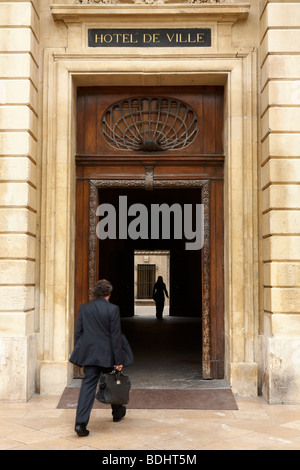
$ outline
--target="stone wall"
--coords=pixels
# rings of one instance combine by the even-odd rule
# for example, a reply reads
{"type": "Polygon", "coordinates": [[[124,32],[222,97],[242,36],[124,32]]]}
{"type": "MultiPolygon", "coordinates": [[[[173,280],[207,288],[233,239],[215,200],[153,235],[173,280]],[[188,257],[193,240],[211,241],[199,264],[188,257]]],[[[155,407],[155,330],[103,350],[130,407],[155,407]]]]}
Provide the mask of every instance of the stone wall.
{"type": "MultiPolygon", "coordinates": [[[[73,341],[74,205],[74,125],[75,81],[85,85],[146,83],[152,85],[209,83],[213,76],[214,83],[225,85],[227,96],[227,124],[225,200],[225,300],[227,377],[235,392],[255,395],[257,391],[257,364],[260,372],[260,389],[270,402],[299,403],[300,389],[300,125],[300,5],[298,0],[290,2],[261,0],[259,15],[258,1],[252,1],[249,18],[239,18],[233,26],[215,12],[211,23],[215,40],[213,52],[203,51],[199,59],[196,51],[184,56],[176,49],[163,60],[152,51],[130,52],[130,60],[123,54],[90,50],[85,46],[85,22],[90,21],[80,9],[64,23],[59,8],[54,16],[49,5],[64,3],[74,6],[74,0],[1,1],[0,8],[0,312],[0,400],[26,401],[36,392],[59,393],[72,377],[67,358],[73,341]],[[257,279],[257,246],[256,221],[260,217],[261,284],[257,279]],[[260,205],[257,211],[256,188],[257,175],[260,179],[260,205]],[[257,171],[257,127],[259,131],[259,171],[257,171]],[[260,318],[257,306],[258,289],[262,297],[260,318]],[[257,75],[256,50],[260,55],[257,75]],[[257,40],[259,22],[260,28],[260,46],[257,40]],[[257,111],[257,95],[260,95],[260,105],[257,111]]],[[[149,6],[148,15],[124,20],[125,9],[118,15],[119,26],[125,21],[156,25],[153,7],[149,6]]],[[[114,11],[104,18],[98,11],[97,21],[115,25],[114,11]]],[[[227,1],[216,7],[226,13],[236,2],[227,1]]],[[[159,20],[163,26],[174,20],[163,16],[159,20]]],[[[183,21],[194,23],[188,14],[183,21]]]]}
{"type": "Polygon", "coordinates": [[[300,65],[299,57],[300,49],[300,6],[299,2],[263,1],[261,20],[260,77],[261,103],[260,107],[262,215],[261,225],[262,241],[263,283],[264,288],[262,337],[263,375],[263,392],[270,402],[279,403],[299,402],[300,390],[300,204],[300,65]]]}
{"type": "Polygon", "coordinates": [[[225,90],[225,115],[224,144],[226,150],[224,194],[225,250],[224,268],[225,288],[225,307],[226,379],[235,393],[257,395],[258,336],[257,227],[257,52],[259,45],[259,5],[257,1],[247,4],[194,5],[167,5],[158,8],[148,5],[111,6],[107,5],[90,5],[53,6],[48,9],[48,24],[46,8],[40,9],[44,41],[48,36],[43,63],[43,150],[44,174],[43,183],[42,242],[45,246],[41,263],[45,268],[45,283],[41,280],[41,292],[45,295],[41,318],[44,323],[40,370],[41,393],[61,393],[69,377],[68,354],[73,336],[73,304],[74,284],[72,280],[74,257],[74,161],[76,85],[101,86],[107,85],[124,86],[198,85],[222,84],[225,90]],[[184,51],[180,48],[161,50],[143,48],[138,50],[89,48],[86,42],[87,29],[91,24],[113,28],[129,25],[133,28],[162,26],[175,27],[207,25],[212,27],[212,49],[203,48],[184,51]],[[67,31],[67,36],[56,49],[58,34],[67,31]],[[62,174],[62,167],[68,170],[62,174]]]}
{"type": "Polygon", "coordinates": [[[38,326],[35,320],[35,278],[37,209],[36,164],[38,129],[37,97],[39,53],[39,18],[37,1],[0,3],[0,143],[0,299],[0,399],[25,401],[35,392],[36,339],[35,332],[38,326]]]}

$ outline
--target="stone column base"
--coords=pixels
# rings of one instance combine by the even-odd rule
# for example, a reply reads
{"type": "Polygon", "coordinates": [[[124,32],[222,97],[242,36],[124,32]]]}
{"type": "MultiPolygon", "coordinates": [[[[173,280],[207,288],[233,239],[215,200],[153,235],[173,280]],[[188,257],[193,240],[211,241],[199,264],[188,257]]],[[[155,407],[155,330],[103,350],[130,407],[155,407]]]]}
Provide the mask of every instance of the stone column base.
{"type": "Polygon", "coordinates": [[[0,400],[8,401],[25,402],[31,398],[35,392],[36,366],[36,339],[35,335],[31,335],[24,337],[0,337],[0,400]]]}
{"type": "Polygon", "coordinates": [[[65,387],[70,383],[72,379],[73,367],[68,361],[64,362],[59,362],[45,361],[40,363],[40,394],[53,395],[59,395],[63,393],[65,387]]]}
{"type": "Polygon", "coordinates": [[[231,363],[231,383],[233,394],[252,396],[258,396],[258,368],[256,363],[244,363],[231,363]]]}
{"type": "Polygon", "coordinates": [[[300,404],[300,339],[294,338],[286,338],[262,337],[263,375],[263,396],[272,404],[300,404]]]}

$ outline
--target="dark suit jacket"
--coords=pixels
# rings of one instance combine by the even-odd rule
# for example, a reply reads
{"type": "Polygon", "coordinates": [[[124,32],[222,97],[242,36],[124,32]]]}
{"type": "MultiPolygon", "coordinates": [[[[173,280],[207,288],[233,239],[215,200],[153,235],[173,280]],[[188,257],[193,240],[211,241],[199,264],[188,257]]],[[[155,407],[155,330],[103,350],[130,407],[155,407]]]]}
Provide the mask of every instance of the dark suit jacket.
{"type": "Polygon", "coordinates": [[[71,363],[81,366],[90,365],[94,365],[108,368],[117,365],[123,364],[123,356],[121,331],[119,307],[111,303],[104,298],[99,298],[95,300],[81,305],[79,309],[79,313],[75,329],[75,347],[69,359],[71,363]]]}

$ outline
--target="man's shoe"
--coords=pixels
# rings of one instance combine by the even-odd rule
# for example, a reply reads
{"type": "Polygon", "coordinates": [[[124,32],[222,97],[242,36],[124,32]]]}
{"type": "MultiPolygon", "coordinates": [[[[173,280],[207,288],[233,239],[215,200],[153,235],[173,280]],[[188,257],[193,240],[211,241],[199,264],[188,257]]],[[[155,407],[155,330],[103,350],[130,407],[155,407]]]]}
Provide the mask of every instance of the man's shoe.
{"type": "Polygon", "coordinates": [[[113,417],[113,422],[118,422],[125,417],[126,413],[126,408],[127,407],[123,406],[119,416],[113,417]]]}
{"type": "Polygon", "coordinates": [[[81,437],[85,437],[89,435],[89,430],[87,430],[85,425],[81,424],[77,424],[75,427],[75,431],[76,431],[78,436],[81,437]]]}

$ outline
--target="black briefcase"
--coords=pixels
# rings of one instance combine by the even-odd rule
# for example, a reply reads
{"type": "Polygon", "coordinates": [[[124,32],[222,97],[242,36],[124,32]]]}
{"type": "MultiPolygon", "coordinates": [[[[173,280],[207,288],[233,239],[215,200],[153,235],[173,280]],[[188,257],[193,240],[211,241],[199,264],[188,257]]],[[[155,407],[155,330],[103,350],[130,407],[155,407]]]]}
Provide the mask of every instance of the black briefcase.
{"type": "Polygon", "coordinates": [[[97,393],[96,398],[99,402],[107,404],[115,404],[124,405],[129,402],[129,395],[131,384],[129,377],[125,375],[121,372],[115,370],[110,373],[103,373],[100,378],[99,383],[99,388],[97,393]]]}

